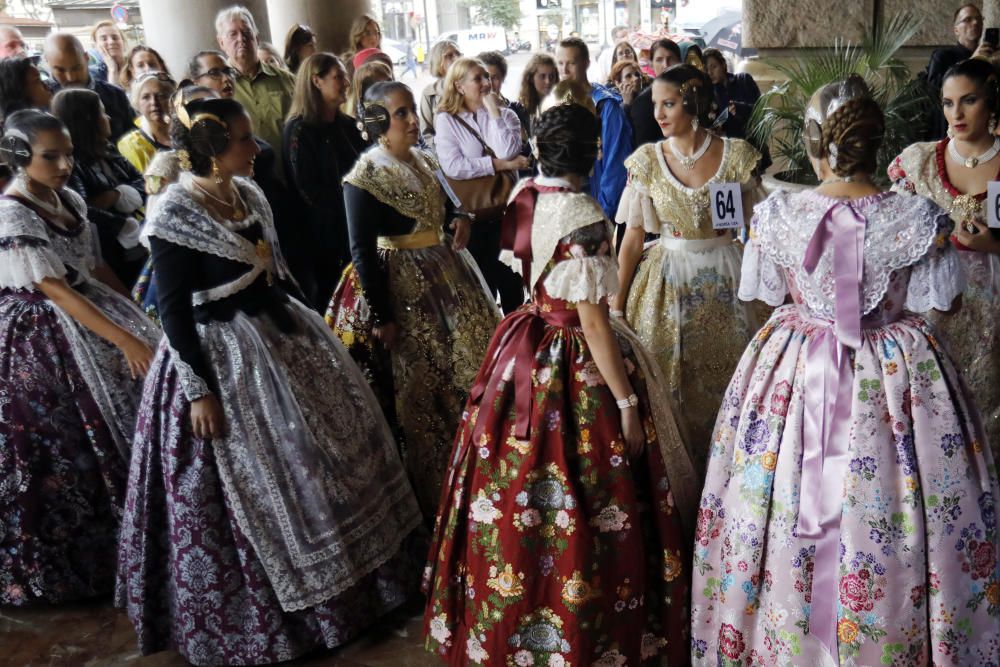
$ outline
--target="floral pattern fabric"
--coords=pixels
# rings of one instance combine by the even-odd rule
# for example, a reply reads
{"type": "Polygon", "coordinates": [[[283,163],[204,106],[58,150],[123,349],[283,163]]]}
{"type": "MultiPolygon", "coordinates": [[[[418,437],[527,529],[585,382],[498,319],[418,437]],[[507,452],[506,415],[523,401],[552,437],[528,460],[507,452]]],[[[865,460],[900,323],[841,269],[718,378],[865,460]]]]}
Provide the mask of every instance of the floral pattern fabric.
{"type": "Polygon", "coordinates": [[[630,176],[617,217],[618,222],[661,235],[661,241],[644,251],[629,289],[624,316],[659,363],[675,400],[684,435],[700,475],[704,473],[713,424],[727,383],[759,320],[755,308],[741,302],[736,295],[740,276],[742,247],[731,239],[731,233],[712,229],[709,189],[711,183],[736,182],[749,189],[760,154],[745,141],[726,139],[722,161],[716,175],[700,188],[687,188],[675,178],[664,161],[661,143],[642,146],[626,161],[630,176]]]}
{"type": "MultiPolygon", "coordinates": [[[[522,666],[686,664],[688,659],[689,550],[657,440],[644,380],[629,344],[619,341],[646,430],[648,447],[640,459],[628,460],[615,399],[598,370],[579,325],[575,304],[549,294],[545,277],[562,263],[600,257],[612,266],[610,230],[604,222],[583,226],[562,239],[534,289],[533,301],[502,321],[476,382],[484,391],[474,391],[463,416],[444,488],[425,584],[429,597],[425,615],[426,647],[452,665],[518,665],[522,666]],[[514,388],[520,379],[531,383],[527,414],[521,414],[514,388]],[[528,437],[518,437],[518,420],[528,419],[528,437]],[[518,365],[512,357],[520,349],[531,356],[518,365]]],[[[583,292],[604,293],[596,284],[583,292]]]]}
{"type": "MultiPolygon", "coordinates": [[[[953,252],[939,233],[949,222],[940,216],[937,236],[923,235],[931,249],[917,264],[893,271],[875,308],[862,319],[862,343],[851,355],[851,398],[847,470],[843,481],[838,560],[831,571],[816,572],[816,541],[798,534],[803,467],[806,376],[818,361],[808,352],[818,337],[829,331],[830,321],[807,304],[797,286],[801,260],[785,264],[776,257],[795,239],[775,232],[774,211],[796,216],[782,223],[815,228],[814,194],[783,196],[786,206],[759,207],[751,241],[761,252],[743,276],[751,299],[762,277],[782,274],[796,304],[781,306],[750,343],[725,394],[713,438],[711,458],[697,523],[692,612],[692,658],[696,665],[798,665],[835,664],[810,629],[810,619],[816,604],[836,604],[836,637],[839,665],[986,665],[1000,662],[1000,577],[996,505],[1000,489],[971,398],[950,358],[923,317],[902,310],[914,276],[941,281],[950,278],[923,265],[949,267],[941,257],[953,252]],[[818,575],[836,577],[836,601],[813,598],[813,582],[818,575]]],[[[896,206],[891,195],[853,203],[866,216],[865,271],[881,250],[871,239],[886,238],[870,227],[895,220],[876,215],[881,208],[896,206]]],[[[954,281],[948,301],[961,291],[960,283],[954,281]]]]}
{"type": "MultiPolygon", "coordinates": [[[[1000,456],[1000,256],[967,250],[962,246],[958,251],[968,282],[961,308],[953,314],[933,313],[930,319],[950,353],[955,357],[961,372],[981,413],[986,434],[995,462],[1000,456]]],[[[955,224],[962,224],[970,213],[981,221],[985,220],[986,192],[965,196],[951,184],[946,172],[944,159],[948,138],[939,142],[919,143],[909,147],[893,161],[888,170],[895,191],[926,196],[949,212],[955,224]]]]}

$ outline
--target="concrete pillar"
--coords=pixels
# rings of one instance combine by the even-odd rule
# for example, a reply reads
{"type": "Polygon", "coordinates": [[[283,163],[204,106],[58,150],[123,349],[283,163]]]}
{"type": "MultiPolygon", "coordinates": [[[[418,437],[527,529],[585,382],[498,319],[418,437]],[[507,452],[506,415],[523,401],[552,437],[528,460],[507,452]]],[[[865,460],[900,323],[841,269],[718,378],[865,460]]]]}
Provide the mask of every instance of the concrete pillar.
{"type": "Polygon", "coordinates": [[[984,0],[982,3],[982,10],[984,17],[984,27],[1000,27],[1000,0],[984,0]]]}
{"type": "MultiPolygon", "coordinates": [[[[139,0],[147,43],[157,49],[164,57],[170,70],[179,78],[185,72],[188,61],[197,52],[204,49],[218,49],[214,21],[219,10],[236,4],[237,0],[200,0],[181,4],[160,0],[139,0]]],[[[248,8],[254,16],[263,41],[271,41],[266,0],[242,0],[238,3],[248,8]]]]}
{"type": "Polygon", "coordinates": [[[308,25],[317,35],[317,43],[320,50],[339,54],[348,48],[350,26],[356,16],[370,11],[370,0],[338,0],[334,2],[329,0],[266,0],[271,32],[274,45],[282,52],[284,48],[284,39],[290,27],[297,23],[308,25]]]}

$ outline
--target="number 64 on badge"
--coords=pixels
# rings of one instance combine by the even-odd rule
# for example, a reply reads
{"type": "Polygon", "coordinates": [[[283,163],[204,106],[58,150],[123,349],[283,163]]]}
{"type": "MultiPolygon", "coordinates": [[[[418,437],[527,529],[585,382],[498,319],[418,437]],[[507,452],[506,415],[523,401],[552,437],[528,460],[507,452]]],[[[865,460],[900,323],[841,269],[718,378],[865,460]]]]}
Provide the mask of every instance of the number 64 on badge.
{"type": "Polygon", "coordinates": [[[717,230],[724,229],[738,229],[742,227],[744,219],[741,188],[739,183],[717,183],[709,185],[710,204],[713,228],[717,230]]]}

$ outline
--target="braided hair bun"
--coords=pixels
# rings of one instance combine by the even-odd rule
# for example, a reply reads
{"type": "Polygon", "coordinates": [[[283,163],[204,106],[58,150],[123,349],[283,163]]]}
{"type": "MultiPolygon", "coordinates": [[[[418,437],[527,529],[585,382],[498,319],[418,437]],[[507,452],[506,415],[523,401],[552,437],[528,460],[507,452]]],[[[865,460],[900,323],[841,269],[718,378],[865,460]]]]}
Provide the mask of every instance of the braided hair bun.
{"type": "Polygon", "coordinates": [[[562,176],[571,174],[585,176],[590,173],[599,152],[599,122],[596,116],[586,108],[574,103],[563,103],[552,107],[543,113],[533,127],[534,133],[532,140],[542,174],[546,176],[562,176]]]}
{"type": "Polygon", "coordinates": [[[233,99],[223,98],[206,98],[183,102],[175,107],[170,126],[171,143],[174,149],[186,151],[192,173],[199,176],[206,176],[212,172],[212,159],[227,150],[230,142],[229,122],[246,113],[242,105],[233,99]],[[180,117],[183,109],[184,119],[180,117]]]}
{"type": "Polygon", "coordinates": [[[845,80],[833,83],[822,88],[814,95],[807,116],[804,138],[808,154],[814,158],[827,160],[834,174],[841,177],[846,177],[859,172],[870,174],[875,172],[878,152],[882,142],[885,126],[883,113],[879,105],[872,97],[867,86],[860,77],[854,75],[845,80]]]}

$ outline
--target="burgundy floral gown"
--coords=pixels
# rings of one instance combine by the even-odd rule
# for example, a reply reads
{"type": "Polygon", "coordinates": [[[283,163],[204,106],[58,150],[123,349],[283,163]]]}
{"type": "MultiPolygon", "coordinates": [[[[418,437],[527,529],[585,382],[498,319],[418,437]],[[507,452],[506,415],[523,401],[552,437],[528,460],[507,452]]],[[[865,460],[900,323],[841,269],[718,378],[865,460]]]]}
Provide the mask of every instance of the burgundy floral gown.
{"type": "MultiPolygon", "coordinates": [[[[532,301],[505,319],[495,334],[465,410],[446,478],[425,584],[430,594],[425,615],[426,647],[452,665],[517,665],[521,666],[687,664],[690,556],[683,518],[697,501],[693,468],[678,434],[653,362],[626,331],[617,336],[632,386],[638,396],[648,442],[642,458],[630,460],[625,450],[618,407],[591,354],[580,325],[576,302],[603,303],[617,289],[616,262],[612,254],[610,228],[599,206],[588,195],[566,191],[563,181],[539,178],[517,198],[538,196],[534,217],[517,221],[523,242],[530,235],[530,254],[515,247],[515,257],[532,257],[532,301]]],[[[510,263],[526,275],[526,267],[516,260],[510,263]]]]}
{"type": "Polygon", "coordinates": [[[132,378],[124,357],[116,347],[76,322],[34,286],[44,278],[63,279],[113,321],[153,346],[160,332],[130,301],[89,276],[97,263],[92,232],[83,200],[68,190],[62,193],[63,204],[78,221],[68,229],[14,198],[0,198],[0,462],[0,604],[22,605],[37,601],[56,603],[111,593],[114,580],[114,559],[128,464],[129,444],[142,383],[132,378]]]}

